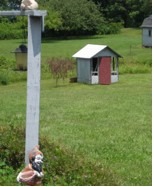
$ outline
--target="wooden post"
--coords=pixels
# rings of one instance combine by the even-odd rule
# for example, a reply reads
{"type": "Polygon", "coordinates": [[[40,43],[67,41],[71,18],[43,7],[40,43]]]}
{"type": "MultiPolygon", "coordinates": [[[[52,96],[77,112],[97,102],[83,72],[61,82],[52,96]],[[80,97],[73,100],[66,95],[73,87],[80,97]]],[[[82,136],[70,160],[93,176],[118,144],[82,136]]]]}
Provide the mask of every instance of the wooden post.
{"type": "Polygon", "coordinates": [[[42,20],[41,17],[28,16],[28,61],[27,88],[27,100],[26,121],[26,136],[25,157],[25,162],[28,163],[28,154],[30,150],[34,147],[39,144],[39,114],[40,94],[40,69],[41,57],[40,53],[41,49],[40,50],[41,42],[41,24],[42,20]]]}
{"type": "Polygon", "coordinates": [[[25,163],[27,164],[29,163],[28,156],[29,151],[31,151],[39,142],[39,117],[40,109],[39,111],[40,99],[40,80],[41,58],[41,33],[43,29],[42,24],[43,24],[44,16],[46,16],[46,11],[36,10],[16,11],[12,10],[14,11],[0,11],[0,16],[28,16],[28,59],[27,66],[28,70],[27,75],[27,99],[26,120],[26,131],[25,152],[25,163]]]}

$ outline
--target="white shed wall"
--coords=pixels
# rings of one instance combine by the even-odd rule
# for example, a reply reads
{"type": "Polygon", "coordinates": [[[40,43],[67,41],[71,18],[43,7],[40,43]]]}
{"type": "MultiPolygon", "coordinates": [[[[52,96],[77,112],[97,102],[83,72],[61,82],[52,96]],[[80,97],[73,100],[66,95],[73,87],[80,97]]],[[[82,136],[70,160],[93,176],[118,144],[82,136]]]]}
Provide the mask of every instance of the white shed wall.
{"type": "Polygon", "coordinates": [[[142,45],[144,46],[151,47],[152,45],[152,29],[150,28],[143,28],[142,31],[142,45]],[[149,31],[151,31],[151,36],[149,36],[149,31]]]}

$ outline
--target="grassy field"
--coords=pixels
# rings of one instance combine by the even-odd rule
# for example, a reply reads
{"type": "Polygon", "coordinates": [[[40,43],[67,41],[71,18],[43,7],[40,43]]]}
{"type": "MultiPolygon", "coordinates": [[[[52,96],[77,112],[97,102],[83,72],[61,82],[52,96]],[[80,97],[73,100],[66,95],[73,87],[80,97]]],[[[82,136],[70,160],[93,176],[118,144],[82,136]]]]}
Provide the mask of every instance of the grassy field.
{"type": "MultiPolygon", "coordinates": [[[[65,39],[46,39],[42,40],[42,78],[44,79],[52,77],[49,72],[49,69],[46,62],[51,58],[56,57],[71,58],[73,54],[83,47],[88,43],[95,44],[100,44],[107,45],[113,49],[118,53],[122,55],[123,58],[120,59],[119,72],[120,74],[131,73],[151,73],[152,59],[152,52],[151,48],[143,48],[141,42],[142,41],[141,36],[141,29],[122,29],[120,34],[109,35],[97,36],[82,37],[65,39]]],[[[9,66],[9,64],[13,64],[15,69],[15,54],[10,52],[13,51],[22,43],[23,39],[18,40],[0,40],[0,84],[3,80],[6,82],[14,82],[22,80],[26,80],[26,72],[11,71],[11,67],[9,70],[6,70],[9,66]],[[1,57],[4,57],[6,60],[5,66],[8,66],[5,70],[2,70],[1,65],[1,57]]],[[[75,70],[72,76],[76,76],[75,70]]]]}
{"type": "MultiPolygon", "coordinates": [[[[63,40],[59,39],[43,40],[42,45],[42,63],[45,63],[48,58],[55,57],[70,57],[82,47],[88,43],[108,45],[123,56],[120,66],[120,71],[123,73],[127,72],[124,68],[138,74],[122,74],[118,83],[109,86],[95,85],[88,85],[75,83],[59,82],[59,86],[55,88],[55,80],[51,79],[41,80],[40,131],[41,135],[48,138],[52,141],[61,146],[69,149],[77,154],[82,155],[88,160],[99,162],[103,165],[109,167],[118,176],[118,180],[124,185],[151,185],[152,176],[151,155],[152,136],[151,131],[151,113],[152,109],[151,104],[151,73],[143,74],[139,74],[142,72],[151,72],[151,66],[152,56],[150,48],[142,48],[141,43],[141,30],[133,29],[123,29],[120,35],[97,36],[91,37],[63,40]]],[[[26,80],[5,86],[0,86],[0,126],[6,126],[12,124],[20,126],[24,126],[26,117],[26,80]]],[[[9,53],[19,46],[22,40],[6,40],[0,42],[0,56],[4,56],[10,59],[14,59],[14,54],[9,53]]]]}
{"type": "MultiPolygon", "coordinates": [[[[99,162],[104,165],[110,167],[118,176],[124,185],[151,185],[151,74],[132,75],[121,75],[119,83],[108,86],[94,85],[96,86],[73,83],[60,83],[59,87],[55,87],[54,81],[50,80],[43,80],[41,83],[41,96],[40,119],[40,128],[41,134],[62,146],[70,149],[78,154],[84,155],[87,159],[99,162]]],[[[13,84],[6,86],[0,86],[0,125],[7,125],[11,124],[20,125],[25,125],[26,92],[26,82],[20,82],[22,83],[13,84]]]]}
{"type": "MultiPolygon", "coordinates": [[[[48,58],[55,57],[66,57],[71,58],[74,53],[78,51],[81,47],[84,47],[87,43],[94,44],[107,45],[123,56],[123,60],[121,61],[132,62],[130,61],[136,62],[136,61],[144,64],[145,63],[150,63],[152,58],[151,53],[152,52],[150,48],[142,48],[142,44],[141,31],[140,29],[122,29],[120,34],[110,35],[99,36],[79,37],[75,39],[71,38],[66,40],[58,39],[47,39],[42,41],[42,61],[45,62],[48,58]]],[[[14,59],[14,54],[9,52],[16,50],[15,49],[22,43],[22,39],[18,40],[1,40],[0,43],[0,56],[5,56],[9,58],[14,59]]]]}

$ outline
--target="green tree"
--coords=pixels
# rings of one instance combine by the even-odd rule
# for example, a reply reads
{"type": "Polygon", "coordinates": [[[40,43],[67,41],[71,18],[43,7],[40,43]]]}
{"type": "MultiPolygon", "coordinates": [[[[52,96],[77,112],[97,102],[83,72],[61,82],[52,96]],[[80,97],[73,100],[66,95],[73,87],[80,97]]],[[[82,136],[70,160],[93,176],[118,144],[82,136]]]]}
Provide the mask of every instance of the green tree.
{"type": "Polygon", "coordinates": [[[62,22],[61,17],[59,12],[54,10],[52,0],[47,0],[41,1],[43,0],[38,0],[39,6],[39,8],[43,10],[47,10],[47,16],[45,18],[45,23],[46,31],[53,30],[58,31],[60,26],[62,25],[62,22]]]}
{"type": "MultiPolygon", "coordinates": [[[[103,22],[103,18],[100,12],[98,7],[95,3],[90,0],[80,0],[76,1],[72,0],[65,0],[61,1],[57,0],[49,0],[44,3],[48,4],[48,9],[49,17],[47,17],[49,23],[53,23],[52,18],[53,13],[51,12],[56,12],[55,15],[57,15],[56,19],[58,22],[56,29],[61,33],[64,35],[73,34],[82,34],[87,33],[85,34],[92,33],[96,33],[99,29],[100,26],[103,22]]],[[[48,24],[48,25],[50,29],[55,29],[54,26],[56,25],[48,24]]]]}
{"type": "Polygon", "coordinates": [[[96,4],[100,4],[102,12],[102,13],[107,21],[112,22],[122,22],[124,25],[124,27],[136,27],[140,26],[144,18],[152,14],[152,0],[102,0],[93,0],[96,4]]]}
{"type": "Polygon", "coordinates": [[[0,0],[0,10],[4,10],[19,9],[20,8],[21,0],[0,0]]]}

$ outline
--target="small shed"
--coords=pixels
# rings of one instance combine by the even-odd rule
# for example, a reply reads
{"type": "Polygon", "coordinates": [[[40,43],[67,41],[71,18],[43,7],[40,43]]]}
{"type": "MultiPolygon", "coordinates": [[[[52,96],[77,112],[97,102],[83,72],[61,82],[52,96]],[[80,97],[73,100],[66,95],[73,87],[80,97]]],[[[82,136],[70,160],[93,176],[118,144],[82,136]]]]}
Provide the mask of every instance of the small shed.
{"type": "Polygon", "coordinates": [[[147,47],[152,47],[152,15],[144,19],[142,25],[141,24],[142,32],[142,46],[147,47]]]}
{"type": "Polygon", "coordinates": [[[74,54],[73,57],[76,58],[77,66],[77,82],[85,83],[90,84],[101,84],[108,85],[115,82],[118,82],[119,78],[119,72],[118,68],[119,60],[120,55],[116,52],[106,45],[101,45],[87,44],[87,45],[74,54]]]}

